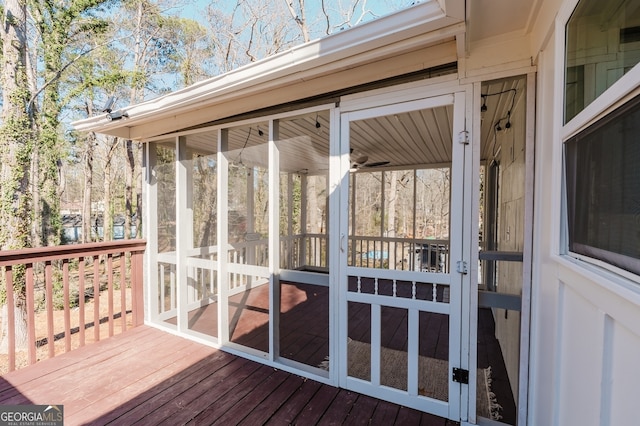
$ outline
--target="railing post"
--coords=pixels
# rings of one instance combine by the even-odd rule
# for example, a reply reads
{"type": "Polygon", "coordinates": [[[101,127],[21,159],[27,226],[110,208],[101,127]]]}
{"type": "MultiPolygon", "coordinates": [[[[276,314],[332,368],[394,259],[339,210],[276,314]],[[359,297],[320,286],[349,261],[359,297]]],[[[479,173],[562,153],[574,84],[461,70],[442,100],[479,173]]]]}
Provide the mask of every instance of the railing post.
{"type": "Polygon", "coordinates": [[[47,312],[47,336],[48,356],[51,358],[55,356],[54,338],[53,309],[53,288],[52,265],[51,261],[45,261],[45,293],[46,297],[45,304],[47,312]]]}
{"type": "Polygon", "coordinates": [[[93,295],[94,317],[94,341],[96,342],[100,340],[100,289],[99,270],[100,256],[96,254],[93,258],[93,295]]]}
{"type": "Polygon", "coordinates": [[[35,326],[35,315],[34,290],[34,286],[33,263],[28,263],[26,266],[26,301],[27,305],[26,307],[27,311],[28,357],[28,361],[29,365],[36,363],[36,350],[35,343],[36,339],[35,326]]]}
{"type": "MultiPolygon", "coordinates": [[[[120,282],[121,304],[121,330],[122,332],[126,331],[126,320],[127,316],[126,297],[126,273],[125,275],[126,267],[126,252],[122,252],[120,256],[120,282]]],[[[131,293],[133,293],[133,287],[132,285],[131,293]]],[[[131,300],[133,301],[133,295],[131,300]]]]}
{"type": "Polygon", "coordinates": [[[144,324],[144,312],[143,289],[143,278],[142,274],[143,270],[143,252],[132,252],[132,292],[133,318],[134,326],[138,326],[144,324]]]}
{"type": "Polygon", "coordinates": [[[5,279],[7,296],[6,307],[7,311],[8,349],[9,371],[15,371],[15,351],[16,347],[15,332],[15,304],[13,284],[13,271],[11,266],[7,266],[5,269],[5,279]]]}
{"type": "Polygon", "coordinates": [[[71,350],[71,338],[70,315],[70,300],[69,267],[69,259],[63,259],[63,280],[64,302],[64,315],[65,337],[65,351],[68,352],[71,350]]]}
{"type": "Polygon", "coordinates": [[[84,346],[86,341],[85,334],[85,289],[86,286],[85,281],[85,265],[86,257],[79,257],[79,275],[78,277],[79,295],[79,345],[80,347],[84,346]]]}

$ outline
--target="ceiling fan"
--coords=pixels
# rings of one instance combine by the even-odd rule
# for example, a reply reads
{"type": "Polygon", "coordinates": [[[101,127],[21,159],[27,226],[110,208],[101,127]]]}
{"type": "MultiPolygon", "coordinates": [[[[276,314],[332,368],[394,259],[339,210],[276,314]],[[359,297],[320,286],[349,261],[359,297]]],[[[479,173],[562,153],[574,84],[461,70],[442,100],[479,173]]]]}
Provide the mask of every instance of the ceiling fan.
{"type": "Polygon", "coordinates": [[[386,161],[368,162],[368,155],[365,154],[353,149],[350,150],[350,155],[351,171],[355,171],[362,168],[367,168],[380,167],[385,165],[389,165],[390,161],[386,161]]]}

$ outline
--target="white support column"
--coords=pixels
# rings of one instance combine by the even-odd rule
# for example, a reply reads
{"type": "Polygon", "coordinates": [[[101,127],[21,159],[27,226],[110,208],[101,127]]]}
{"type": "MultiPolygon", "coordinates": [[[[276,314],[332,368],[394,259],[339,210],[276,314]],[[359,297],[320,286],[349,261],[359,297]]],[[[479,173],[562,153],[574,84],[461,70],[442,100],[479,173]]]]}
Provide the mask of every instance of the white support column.
{"type": "Polygon", "coordinates": [[[143,217],[143,231],[147,239],[146,262],[145,267],[146,273],[144,274],[146,287],[144,293],[146,295],[145,306],[145,321],[157,322],[159,310],[159,287],[158,283],[159,273],[157,261],[158,241],[158,228],[157,213],[158,209],[157,188],[157,172],[155,168],[157,165],[157,145],[154,143],[147,143],[143,145],[144,149],[144,160],[143,171],[145,178],[145,183],[143,187],[144,202],[143,205],[144,212],[143,217]]]}
{"type": "Polygon", "coordinates": [[[188,227],[189,214],[187,191],[188,180],[187,175],[188,161],[186,149],[186,137],[176,137],[176,144],[176,214],[176,267],[177,307],[177,327],[179,332],[183,332],[187,330],[187,310],[188,278],[186,262],[186,253],[188,249],[189,234],[188,227]]]}
{"type": "Polygon", "coordinates": [[[527,424],[528,414],[530,347],[531,310],[532,276],[533,224],[535,169],[535,145],[536,73],[527,73],[526,98],[525,174],[524,227],[523,262],[523,274],[521,304],[521,329],[518,402],[517,400],[518,415],[517,424],[527,424]]]}
{"type": "MultiPolygon", "coordinates": [[[[293,186],[294,188],[293,173],[287,173],[287,213],[288,217],[287,224],[288,224],[287,235],[286,241],[287,241],[286,247],[287,259],[287,269],[292,269],[293,259],[293,249],[294,245],[293,234],[293,215],[294,211],[293,200],[293,186]]],[[[293,268],[297,268],[299,264],[293,266],[293,268]]]]}
{"type": "Polygon", "coordinates": [[[218,266],[217,276],[218,288],[218,334],[219,342],[222,346],[229,341],[229,331],[228,322],[229,318],[228,309],[228,300],[229,288],[227,267],[228,259],[228,174],[229,162],[226,156],[228,148],[228,129],[220,129],[218,133],[217,174],[217,226],[218,266]]]}
{"type": "Polygon", "coordinates": [[[307,202],[308,192],[307,188],[308,180],[307,175],[303,174],[301,177],[301,233],[303,237],[302,240],[299,256],[299,265],[306,265],[307,253],[307,240],[308,236],[307,231],[307,202]]]}
{"type": "MultiPolygon", "coordinates": [[[[351,192],[350,194],[347,188],[348,199],[351,211],[351,233],[354,237],[357,231],[356,224],[356,203],[357,173],[353,173],[353,175],[347,177],[347,183],[349,182],[349,178],[352,179],[352,184],[351,192]]],[[[354,239],[351,249],[351,253],[349,255],[352,262],[352,266],[360,266],[355,263],[357,247],[356,240],[354,239]]],[[[346,228],[348,229],[348,223],[346,228]]]]}
{"type": "MultiPolygon", "coordinates": [[[[467,154],[468,147],[464,144],[459,142],[459,135],[465,130],[466,98],[466,92],[459,92],[454,94],[454,114],[452,140],[451,194],[450,209],[450,261],[451,265],[449,351],[449,371],[450,375],[449,390],[449,418],[455,418],[461,416],[461,395],[467,392],[468,386],[453,382],[451,375],[452,367],[462,367],[461,363],[462,313],[463,308],[462,296],[465,288],[468,289],[468,276],[455,270],[457,262],[470,262],[468,249],[469,244],[464,241],[470,238],[470,218],[468,214],[469,203],[465,203],[465,188],[470,188],[471,172],[466,172],[467,163],[472,155],[467,154]]],[[[466,366],[469,361],[465,361],[466,366]]]]}
{"type": "Polygon", "coordinates": [[[271,120],[269,124],[269,141],[268,145],[269,155],[268,169],[269,173],[269,209],[269,282],[270,286],[269,321],[269,333],[270,337],[269,348],[269,357],[270,361],[274,361],[279,355],[279,320],[280,294],[279,269],[280,262],[279,237],[279,218],[280,204],[279,200],[280,184],[280,176],[279,151],[275,142],[279,139],[279,120],[271,120]]]}
{"type": "Polygon", "coordinates": [[[349,156],[349,113],[341,114],[335,108],[331,130],[330,150],[331,200],[330,204],[331,220],[329,229],[330,241],[330,290],[332,294],[330,306],[330,334],[334,338],[330,340],[330,378],[341,386],[346,386],[347,370],[348,304],[346,299],[348,282],[347,267],[348,212],[342,211],[349,201],[349,171],[350,167],[349,156]],[[337,316],[334,309],[338,309],[337,316]]]}

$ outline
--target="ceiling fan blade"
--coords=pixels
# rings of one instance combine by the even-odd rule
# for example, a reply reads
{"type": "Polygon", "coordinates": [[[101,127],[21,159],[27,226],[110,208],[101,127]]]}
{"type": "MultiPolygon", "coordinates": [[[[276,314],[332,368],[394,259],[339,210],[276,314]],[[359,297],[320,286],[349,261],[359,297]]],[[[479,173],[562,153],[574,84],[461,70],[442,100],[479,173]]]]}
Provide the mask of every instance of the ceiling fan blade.
{"type": "Polygon", "coordinates": [[[379,162],[374,162],[365,164],[362,166],[368,168],[384,166],[390,164],[390,161],[377,161],[379,162]]]}

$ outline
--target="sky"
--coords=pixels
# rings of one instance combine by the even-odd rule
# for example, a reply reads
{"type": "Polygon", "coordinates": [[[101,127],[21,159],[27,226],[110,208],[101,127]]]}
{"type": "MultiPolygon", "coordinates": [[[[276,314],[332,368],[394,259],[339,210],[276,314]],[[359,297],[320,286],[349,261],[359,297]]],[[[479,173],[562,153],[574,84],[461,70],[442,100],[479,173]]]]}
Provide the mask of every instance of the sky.
{"type": "MultiPolygon", "coordinates": [[[[415,0],[359,0],[365,2],[366,10],[370,10],[372,13],[367,15],[365,21],[373,19],[372,14],[381,17],[411,5],[420,2],[415,0]]],[[[237,0],[183,0],[185,5],[179,13],[182,17],[203,21],[203,12],[209,4],[215,3],[222,7],[228,7],[229,11],[237,2],[237,0]]],[[[305,5],[307,9],[307,14],[311,16],[320,14],[320,0],[306,0],[305,5]]],[[[328,8],[345,9],[345,6],[350,4],[354,0],[325,0],[328,8]]],[[[292,1],[290,0],[262,0],[275,3],[277,2],[292,1]]],[[[361,6],[357,6],[359,11],[361,6]]]]}

